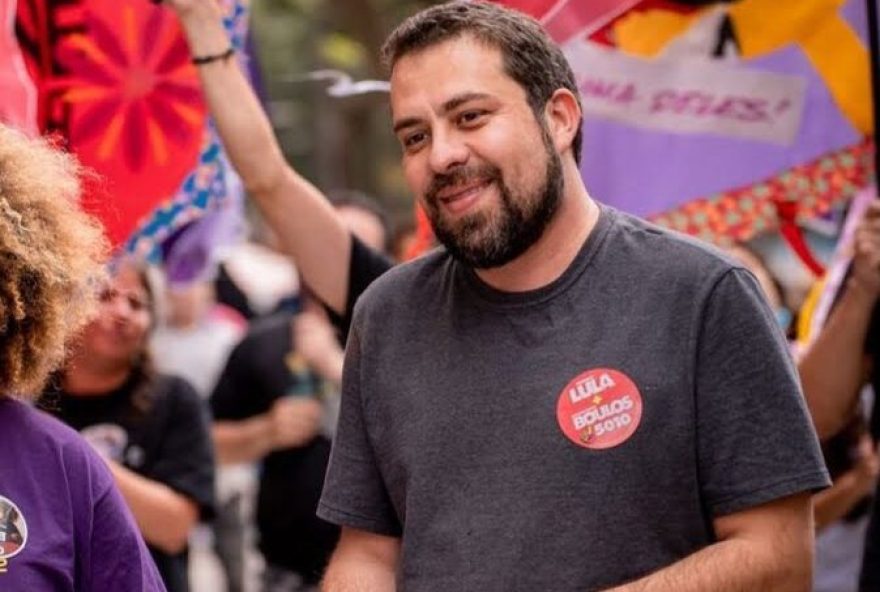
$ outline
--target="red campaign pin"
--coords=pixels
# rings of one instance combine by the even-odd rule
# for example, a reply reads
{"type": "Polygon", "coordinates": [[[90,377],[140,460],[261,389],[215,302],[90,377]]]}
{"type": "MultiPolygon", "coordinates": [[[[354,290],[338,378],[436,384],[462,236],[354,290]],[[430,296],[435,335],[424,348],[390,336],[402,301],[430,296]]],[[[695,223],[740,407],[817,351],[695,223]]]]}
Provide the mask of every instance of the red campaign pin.
{"type": "Polygon", "coordinates": [[[641,394],[633,381],[620,371],[605,368],[597,368],[583,372],[568,383],[559,396],[557,406],[557,420],[562,431],[569,440],[582,447],[596,450],[612,448],[625,442],[635,433],[641,421],[643,405],[641,394]]]}

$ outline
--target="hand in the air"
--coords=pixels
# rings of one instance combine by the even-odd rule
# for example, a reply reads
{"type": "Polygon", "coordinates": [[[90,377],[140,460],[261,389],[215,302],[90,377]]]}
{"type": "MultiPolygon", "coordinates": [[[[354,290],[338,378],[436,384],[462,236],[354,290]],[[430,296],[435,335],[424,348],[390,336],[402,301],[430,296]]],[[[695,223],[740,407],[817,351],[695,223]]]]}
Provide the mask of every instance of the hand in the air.
{"type": "Polygon", "coordinates": [[[153,2],[161,4],[170,8],[176,13],[181,20],[190,19],[194,17],[203,17],[211,19],[216,19],[222,12],[217,0],[152,0],[153,2]]]}
{"type": "Polygon", "coordinates": [[[855,233],[854,242],[854,250],[852,272],[852,279],[859,287],[868,291],[875,297],[880,295],[880,200],[875,200],[869,206],[855,233]]]}

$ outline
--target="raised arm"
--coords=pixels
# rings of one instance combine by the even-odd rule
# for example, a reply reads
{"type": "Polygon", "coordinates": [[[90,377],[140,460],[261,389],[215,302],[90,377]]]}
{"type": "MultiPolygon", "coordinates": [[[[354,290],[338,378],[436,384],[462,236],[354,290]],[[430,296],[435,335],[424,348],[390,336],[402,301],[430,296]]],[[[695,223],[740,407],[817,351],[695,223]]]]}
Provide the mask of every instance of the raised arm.
{"type": "MultiPolygon", "coordinates": [[[[351,237],[332,207],[320,191],[287,164],[275,137],[269,121],[249,83],[234,59],[219,59],[198,67],[203,90],[208,106],[231,162],[243,181],[245,187],[278,237],[282,247],[294,260],[305,281],[323,302],[339,313],[345,313],[351,245],[351,237]]],[[[177,13],[194,57],[221,54],[229,48],[230,42],[221,22],[221,12],[215,0],[165,0],[177,13]]]]}
{"type": "Polygon", "coordinates": [[[810,494],[802,493],[744,511],[718,518],[714,522],[718,541],[702,550],[672,565],[634,582],[613,589],[607,592],[742,592],[757,590],[772,590],[776,592],[808,592],[812,584],[813,524],[810,494]]]}
{"type": "Polygon", "coordinates": [[[870,205],[865,217],[857,230],[852,271],[844,292],[821,332],[801,359],[798,368],[805,396],[819,437],[824,439],[838,432],[849,419],[866,376],[864,346],[873,310],[880,295],[880,201],[870,205]]]}

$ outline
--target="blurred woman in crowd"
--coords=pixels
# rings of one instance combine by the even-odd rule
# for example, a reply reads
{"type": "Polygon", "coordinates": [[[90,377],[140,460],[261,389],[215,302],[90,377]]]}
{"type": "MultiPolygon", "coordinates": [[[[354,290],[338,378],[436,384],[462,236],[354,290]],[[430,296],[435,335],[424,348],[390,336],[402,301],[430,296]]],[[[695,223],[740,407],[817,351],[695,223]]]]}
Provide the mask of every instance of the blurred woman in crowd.
{"type": "Polygon", "coordinates": [[[144,270],[123,262],[115,271],[100,295],[99,313],[83,330],[73,351],[42,400],[43,407],[80,432],[106,460],[117,485],[131,509],[169,591],[187,591],[187,539],[199,518],[211,513],[213,502],[213,457],[206,411],[194,389],[182,379],[157,373],[152,366],[147,348],[148,335],[154,321],[153,296],[144,270]]]}
{"type": "Polygon", "coordinates": [[[0,425],[3,459],[0,463],[0,590],[104,592],[108,590],[161,591],[165,588],[107,467],[84,441],[63,424],[37,411],[24,402],[40,391],[48,373],[63,359],[67,337],[80,328],[94,310],[96,287],[106,246],[99,225],[76,206],[79,193],[76,164],[69,157],[0,125],[0,425]]]}

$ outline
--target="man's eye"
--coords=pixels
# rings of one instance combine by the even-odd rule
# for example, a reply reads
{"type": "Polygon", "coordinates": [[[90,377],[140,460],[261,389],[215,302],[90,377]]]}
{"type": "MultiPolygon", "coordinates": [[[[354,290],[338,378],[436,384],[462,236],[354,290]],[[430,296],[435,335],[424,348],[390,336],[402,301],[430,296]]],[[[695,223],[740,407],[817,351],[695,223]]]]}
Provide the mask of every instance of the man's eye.
{"type": "Polygon", "coordinates": [[[467,111],[460,114],[458,119],[460,124],[465,124],[465,125],[477,122],[480,120],[485,113],[484,111],[467,111]]]}
{"type": "Polygon", "coordinates": [[[403,143],[405,148],[410,148],[414,147],[423,142],[426,136],[425,132],[415,132],[417,133],[410,134],[404,137],[403,143]]]}

